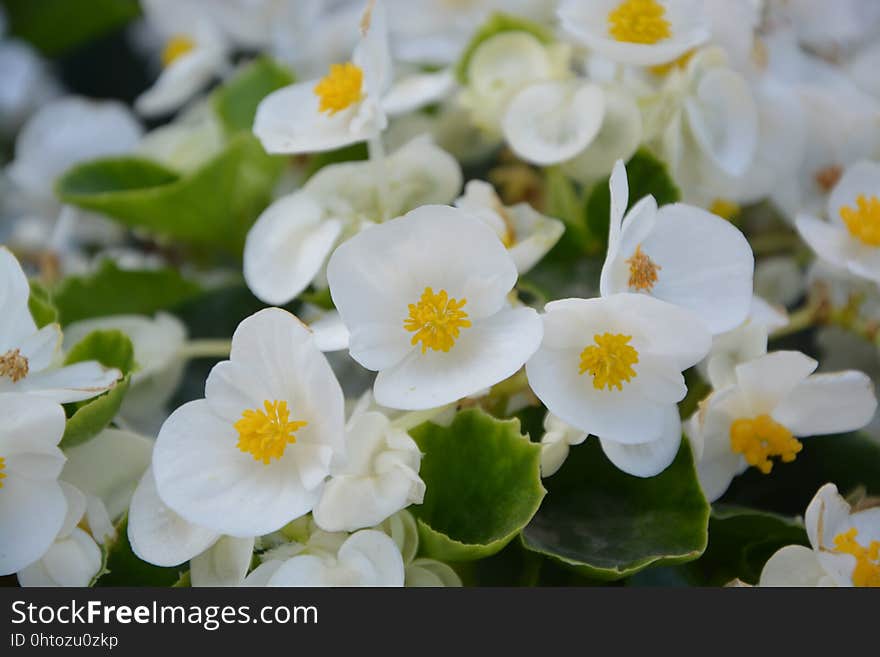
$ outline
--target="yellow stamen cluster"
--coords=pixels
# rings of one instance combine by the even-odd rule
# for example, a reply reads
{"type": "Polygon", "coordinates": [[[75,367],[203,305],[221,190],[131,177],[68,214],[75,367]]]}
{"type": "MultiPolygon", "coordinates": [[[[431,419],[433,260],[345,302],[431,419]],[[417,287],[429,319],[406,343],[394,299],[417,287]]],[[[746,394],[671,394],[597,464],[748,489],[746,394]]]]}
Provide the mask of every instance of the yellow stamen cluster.
{"type": "Polygon", "coordinates": [[[628,284],[629,288],[638,291],[650,291],[658,279],[658,272],[662,267],[658,265],[648,256],[642,250],[639,244],[631,257],[625,261],[629,266],[629,277],[628,284]]]}
{"type": "Polygon", "coordinates": [[[856,207],[845,206],[840,209],[840,215],[849,231],[853,236],[865,244],[874,247],[880,246],[880,199],[873,195],[869,197],[859,194],[856,199],[856,207]]]}
{"type": "Polygon", "coordinates": [[[880,587],[880,541],[871,541],[867,548],[857,542],[858,530],[854,527],[845,532],[834,537],[835,551],[855,556],[856,565],[852,574],[852,580],[855,587],[880,587]]]}
{"type": "Polygon", "coordinates": [[[641,44],[654,44],[671,36],[671,24],[665,17],[666,10],[664,6],[655,0],[625,0],[608,14],[609,34],[618,41],[641,44]]]}
{"type": "Polygon", "coordinates": [[[721,198],[716,198],[709,208],[710,212],[724,219],[729,221],[737,217],[741,211],[740,205],[732,201],[721,198]]]}
{"type": "Polygon", "coordinates": [[[462,310],[466,303],[466,299],[457,300],[449,297],[447,291],[442,289],[435,295],[431,287],[426,287],[417,304],[409,304],[409,317],[404,320],[404,329],[415,333],[410,343],[414,345],[422,342],[421,350],[424,354],[428,348],[446,352],[450,350],[460,334],[460,329],[470,327],[471,323],[466,312],[462,310]]]}
{"type": "Polygon", "coordinates": [[[243,452],[251,454],[255,460],[268,464],[272,458],[280,459],[283,455],[287,445],[296,442],[295,432],[308,425],[305,421],[290,420],[287,401],[274,401],[264,400],[264,410],[250,409],[244,411],[241,418],[233,425],[239,434],[238,448],[243,452]]]}
{"type": "Polygon", "coordinates": [[[743,454],[748,464],[758,468],[763,474],[769,474],[774,466],[771,457],[779,457],[782,462],[791,462],[795,460],[796,456],[802,449],[802,445],[785,426],[781,425],[765,413],[754,418],[741,418],[734,421],[730,428],[730,441],[733,452],[743,454]]]}
{"type": "Polygon", "coordinates": [[[5,460],[3,457],[0,457],[0,488],[4,487],[3,486],[3,480],[8,476],[4,471],[6,467],[5,460]]]}
{"type": "Polygon", "coordinates": [[[161,57],[162,63],[164,67],[168,67],[175,61],[182,56],[192,51],[195,47],[195,42],[188,37],[181,35],[175,35],[168,40],[162,52],[161,57]]]}
{"type": "Polygon", "coordinates": [[[332,115],[349,107],[359,101],[362,97],[363,71],[351,61],[343,64],[332,64],[328,75],[321,79],[314,88],[314,93],[320,98],[319,111],[332,115]]]}
{"type": "Polygon", "coordinates": [[[29,371],[29,364],[27,358],[21,355],[20,350],[18,348],[7,351],[4,355],[0,355],[0,377],[5,376],[15,383],[26,377],[29,371]]]}
{"type": "Polygon", "coordinates": [[[580,354],[580,361],[579,374],[589,373],[593,378],[593,386],[600,390],[604,388],[622,390],[622,385],[638,375],[632,366],[639,362],[639,355],[637,350],[629,344],[633,336],[607,333],[594,335],[595,344],[587,346],[580,354]]]}

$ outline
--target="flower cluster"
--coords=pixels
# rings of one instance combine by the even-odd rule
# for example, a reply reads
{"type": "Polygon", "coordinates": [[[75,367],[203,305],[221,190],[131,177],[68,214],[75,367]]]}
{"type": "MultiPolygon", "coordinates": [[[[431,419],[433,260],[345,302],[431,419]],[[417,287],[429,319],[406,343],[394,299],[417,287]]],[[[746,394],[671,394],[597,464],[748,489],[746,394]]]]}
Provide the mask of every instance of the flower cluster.
{"type": "MultiPolygon", "coordinates": [[[[133,103],[85,98],[77,80],[59,77],[23,35],[20,11],[0,18],[0,418],[0,576],[16,576],[19,585],[410,586],[571,583],[624,578],[642,584],[666,562],[665,576],[696,584],[880,586],[880,448],[874,380],[880,377],[880,47],[880,11],[871,0],[820,3],[790,0],[340,0],[141,0],[142,15],[110,38],[129,55],[131,85],[113,92],[133,103]],[[508,558],[538,564],[521,574],[508,558]]],[[[83,79],[101,77],[101,63],[83,59],[83,79]]]]}

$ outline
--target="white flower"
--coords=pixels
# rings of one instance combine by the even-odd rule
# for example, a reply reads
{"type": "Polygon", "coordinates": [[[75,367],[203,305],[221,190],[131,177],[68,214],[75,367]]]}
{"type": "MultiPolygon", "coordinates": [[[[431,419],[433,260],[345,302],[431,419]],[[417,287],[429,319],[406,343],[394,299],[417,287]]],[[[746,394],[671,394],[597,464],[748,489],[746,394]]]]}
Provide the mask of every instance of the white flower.
{"type": "Polygon", "coordinates": [[[131,383],[118,413],[118,419],[123,425],[152,434],[156,432],[167,414],[166,405],[178,387],[186,363],[180,352],[186,341],[186,327],[179,319],[167,313],[159,312],[154,318],[134,315],[118,315],[75,322],[65,327],[64,346],[69,348],[94,330],[120,330],[132,340],[136,368],[132,375],[131,383]]]}
{"type": "Polygon", "coordinates": [[[80,401],[99,395],[115,385],[121,374],[118,370],[105,368],[97,361],[85,361],[58,368],[62,336],[59,324],[50,324],[38,330],[27,305],[30,292],[27,279],[15,257],[4,247],[0,247],[0,305],[4,309],[0,321],[0,392],[25,392],[46,397],[61,403],[80,401]]]}
{"type": "Polygon", "coordinates": [[[876,507],[854,512],[833,483],[828,483],[821,487],[807,508],[804,520],[811,548],[797,545],[787,546],[777,551],[765,564],[760,577],[759,586],[835,586],[880,587],[880,508],[876,507]]]}
{"type": "Polygon", "coordinates": [[[598,436],[608,458],[621,469],[633,475],[647,477],[659,473],[672,462],[680,444],[681,430],[677,404],[688,392],[681,372],[702,359],[710,349],[711,335],[691,313],[671,304],[644,295],[623,293],[596,299],[566,299],[547,304],[544,318],[544,337],[540,348],[526,365],[529,384],[551,413],[573,427],[598,436]]]}
{"type": "Polygon", "coordinates": [[[59,92],[59,86],[53,78],[46,63],[32,46],[23,40],[4,38],[0,35],[0,71],[3,77],[4,83],[0,89],[0,133],[10,135],[16,132],[29,115],[59,92]]]}
{"type": "Polygon", "coordinates": [[[812,374],[818,365],[816,361],[799,352],[778,350],[735,367],[736,383],[715,392],[702,403],[697,414],[689,420],[686,428],[695,453],[699,478],[707,499],[713,501],[723,494],[735,476],[754,466],[766,474],[771,473],[776,457],[783,462],[792,462],[803,447],[798,438],[858,430],[871,420],[877,405],[871,381],[865,374],[852,370],[829,374],[812,374]]]}
{"type": "Polygon", "coordinates": [[[541,477],[548,477],[556,473],[563,464],[568,455],[570,446],[582,444],[586,439],[589,433],[571,426],[549,412],[545,416],[543,424],[545,432],[541,439],[541,477]]]}
{"type": "Polygon", "coordinates": [[[67,511],[65,496],[57,480],[66,459],[58,446],[64,431],[65,417],[61,406],[47,399],[30,395],[7,393],[0,395],[0,414],[4,419],[0,431],[0,575],[7,575],[23,569],[43,556],[52,544],[62,527],[67,511]]]}
{"type": "Polygon", "coordinates": [[[61,485],[67,502],[67,512],[62,526],[54,542],[40,559],[16,573],[21,587],[51,587],[68,586],[83,587],[88,586],[100,572],[102,565],[102,555],[99,545],[114,536],[114,528],[101,501],[84,493],[68,483],[61,481],[61,485]]]}
{"type": "Polygon", "coordinates": [[[331,468],[331,478],[325,485],[323,493],[312,513],[318,526],[327,531],[353,531],[378,524],[393,514],[411,504],[420,504],[423,500],[425,485],[418,475],[421,454],[417,445],[405,431],[393,425],[385,415],[374,410],[354,414],[346,428],[346,460],[336,467],[331,468]]]}
{"type": "Polygon", "coordinates": [[[244,586],[321,587],[346,586],[404,586],[404,563],[397,545],[390,537],[379,531],[365,529],[352,534],[339,548],[335,554],[301,554],[284,561],[266,561],[245,579],[244,586]]]}
{"type": "Polygon", "coordinates": [[[271,532],[313,509],[332,462],[343,451],[343,394],[327,362],[312,340],[311,332],[297,318],[280,309],[267,308],[243,320],[233,335],[230,360],[216,364],[206,382],[205,399],[189,402],[172,413],[160,430],[153,456],[153,470],[159,496],[166,505],[189,522],[219,533],[246,538],[271,532]]]}
{"type": "Polygon", "coordinates": [[[509,103],[502,119],[502,131],[508,144],[514,152],[525,161],[544,166],[568,160],[587,148],[597,136],[602,125],[605,112],[605,94],[600,86],[583,80],[572,79],[560,81],[553,80],[531,84],[517,93],[509,103]]]}
{"type": "MultiPolygon", "coordinates": [[[[284,304],[296,297],[312,282],[326,289],[322,273],[330,254],[339,241],[356,233],[365,225],[382,219],[377,202],[375,162],[362,161],[326,166],[309,179],[303,188],[277,200],[262,213],[248,233],[244,253],[244,277],[253,293],[267,303],[284,304]]],[[[390,155],[384,162],[388,191],[388,212],[395,216],[425,204],[450,202],[461,187],[461,170],[455,159],[424,136],[412,140],[390,155]]]]}
{"type": "Polygon", "coordinates": [[[640,66],[658,65],[672,61],[708,40],[710,35],[709,25],[700,0],[593,0],[586,2],[579,0],[565,0],[558,9],[562,28],[584,45],[615,62],[640,66]]]}
{"type": "Polygon", "coordinates": [[[635,292],[652,296],[678,305],[691,311],[715,334],[733,329],[745,320],[751,303],[754,258],[748,242],[739,230],[721,218],[697,207],[676,203],[658,209],[652,196],[644,197],[623,217],[628,201],[628,186],[624,164],[618,162],[610,179],[611,213],[608,249],[600,280],[600,291],[603,296],[624,292],[635,292]]]}
{"type": "Polygon", "coordinates": [[[533,309],[508,307],[507,296],[518,278],[514,262],[493,230],[461,209],[429,204],[389,222],[370,227],[340,246],[334,253],[328,265],[328,279],[333,300],[351,334],[350,353],[364,367],[379,372],[373,389],[377,403],[392,408],[416,410],[444,405],[488,387],[514,374],[537,348],[541,338],[541,322],[533,309]]]}
{"type": "MultiPolygon", "coordinates": [[[[459,96],[460,103],[470,111],[472,120],[481,129],[493,136],[500,136],[502,120],[511,101],[518,92],[533,83],[561,80],[571,75],[569,69],[570,49],[566,44],[558,43],[544,44],[535,36],[527,32],[518,30],[502,32],[486,40],[472,53],[466,74],[467,84],[459,96]]],[[[584,97],[589,101],[596,92],[588,91],[584,97]]],[[[523,120],[517,119],[517,128],[524,128],[523,120]]],[[[533,94],[522,102],[528,103],[533,94]]]]}
{"type": "Polygon", "coordinates": [[[197,103],[190,109],[177,116],[174,121],[160,126],[144,135],[137,147],[137,152],[152,160],[184,174],[193,172],[221,151],[226,142],[222,125],[210,102],[197,103]]]}
{"type": "Polygon", "coordinates": [[[349,62],[331,65],[329,74],[321,79],[294,84],[274,92],[262,100],[258,107],[253,130],[268,153],[303,153],[330,150],[375,137],[387,126],[387,119],[382,108],[381,98],[391,83],[391,64],[384,8],[381,2],[373,0],[368,6],[361,21],[362,38],[349,62]]]}
{"type": "Polygon", "coordinates": [[[419,536],[418,527],[415,519],[409,511],[403,510],[386,519],[382,524],[374,529],[382,531],[392,538],[400,550],[405,567],[405,587],[462,587],[462,581],[456,572],[448,564],[432,559],[423,557],[415,558],[419,548],[419,536]]]}
{"type": "Polygon", "coordinates": [[[504,206],[491,184],[480,180],[470,180],[465,187],[465,193],[455,201],[455,205],[483,221],[494,229],[512,257],[520,275],[526,273],[539,262],[541,258],[555,246],[565,230],[564,224],[557,219],[545,216],[538,212],[528,203],[518,203],[512,206],[504,206]]]}
{"type": "Polygon", "coordinates": [[[195,0],[144,0],[143,9],[147,20],[165,42],[161,55],[163,70],[153,86],[138,97],[134,104],[139,113],[146,116],[158,116],[177,109],[203,88],[226,68],[229,49],[228,39],[219,26],[211,17],[212,8],[209,4],[195,0]]]}
{"type": "Polygon", "coordinates": [[[828,197],[827,213],[830,221],[826,222],[804,214],[798,216],[796,222],[798,231],[815,252],[830,263],[855,275],[880,283],[880,164],[863,160],[847,169],[828,197]]]}

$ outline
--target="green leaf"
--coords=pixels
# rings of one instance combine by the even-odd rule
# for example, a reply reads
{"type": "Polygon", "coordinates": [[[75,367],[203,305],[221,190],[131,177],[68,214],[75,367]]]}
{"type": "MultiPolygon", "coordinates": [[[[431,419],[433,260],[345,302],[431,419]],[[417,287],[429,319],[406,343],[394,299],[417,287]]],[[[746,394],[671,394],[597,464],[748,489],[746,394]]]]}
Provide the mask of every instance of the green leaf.
{"type": "Polygon", "coordinates": [[[419,523],[421,549],[425,555],[445,561],[465,561],[482,558],[498,552],[521,530],[537,510],[545,493],[540,477],[540,447],[521,435],[518,420],[498,420],[478,409],[471,409],[459,413],[448,428],[426,422],[410,432],[424,454],[419,474],[426,484],[424,503],[410,508],[419,523]]]}
{"type": "Polygon", "coordinates": [[[56,193],[63,202],[105,214],[124,225],[149,231],[159,237],[192,244],[219,247],[240,256],[247,231],[271,199],[271,192],[284,164],[284,159],[268,156],[252,134],[241,132],[232,137],[222,151],[191,173],[180,175],[148,160],[132,157],[99,159],[73,167],[56,182],[56,193]]]}
{"type": "Polygon", "coordinates": [[[87,361],[96,360],[106,367],[119,369],[125,377],[107,392],[91,399],[67,405],[68,417],[61,443],[62,448],[68,448],[85,442],[94,437],[109,425],[117,413],[126,394],[130,383],[130,374],[135,366],[133,346],[129,338],[120,330],[101,330],[92,332],[71,348],[65,360],[65,365],[87,361]]]}
{"type": "Polygon", "coordinates": [[[726,503],[767,510],[786,515],[802,515],[818,489],[827,482],[834,482],[844,496],[861,486],[869,496],[880,496],[880,445],[867,435],[853,434],[808,437],[803,440],[803,449],[792,463],[777,463],[770,474],[764,475],[755,468],[750,468],[742,475],[734,479],[730,487],[721,500],[726,503]]]}
{"type": "Polygon", "coordinates": [[[96,587],[120,586],[165,587],[173,586],[181,579],[182,573],[180,569],[176,567],[168,568],[158,567],[141,560],[134,554],[129,541],[127,531],[127,513],[121,519],[116,526],[116,540],[107,545],[106,573],[96,581],[96,587]]]}
{"type": "Polygon", "coordinates": [[[266,96],[272,92],[294,82],[294,77],[291,71],[268,57],[260,57],[247,66],[230,80],[215,91],[212,97],[213,107],[226,131],[231,134],[241,131],[251,131],[258,104],[266,96]]]}
{"type": "Polygon", "coordinates": [[[560,219],[566,226],[566,238],[575,242],[579,251],[583,251],[587,238],[587,232],[583,220],[582,201],[573,181],[558,167],[553,166],[545,169],[545,187],[546,201],[545,214],[560,219]]]}
{"type": "Polygon", "coordinates": [[[78,320],[121,314],[136,314],[151,315],[158,311],[171,309],[199,295],[202,291],[199,285],[182,277],[177,271],[171,269],[131,270],[120,269],[112,260],[104,260],[93,274],[65,278],[54,291],[54,300],[61,323],[65,325],[78,320]]]}
{"type": "Polygon", "coordinates": [[[468,69],[472,58],[477,49],[485,42],[491,38],[503,32],[519,31],[529,33],[543,43],[552,43],[553,35],[550,30],[541,25],[520,17],[500,12],[496,12],[491,15],[472,37],[455,66],[455,73],[459,82],[464,85],[468,83],[468,69]]]}
{"type": "MultiPolygon", "coordinates": [[[[659,206],[679,201],[682,196],[663,163],[645,149],[639,149],[626,165],[629,188],[629,208],[646,196],[653,195],[659,206]]],[[[609,229],[610,201],[609,178],[596,183],[589,194],[586,206],[586,221],[591,237],[599,242],[602,250],[606,247],[609,229]]]]}
{"type": "Polygon", "coordinates": [[[591,437],[583,444],[573,448],[562,468],[545,482],[549,492],[541,508],[523,532],[523,542],[527,548],[555,558],[588,577],[609,580],[633,574],[651,565],[682,563],[697,558],[706,547],[709,506],[700,489],[690,448],[684,441],[674,462],[662,473],[652,478],[642,479],[620,472],[605,456],[597,440],[591,437]]]}
{"type": "Polygon", "coordinates": [[[88,6],[68,0],[3,0],[2,4],[12,34],[28,41],[47,55],[56,55],[94,39],[122,26],[139,14],[138,0],[88,0],[88,6]]]}
{"type": "Polygon", "coordinates": [[[40,328],[58,321],[58,312],[47,289],[34,279],[29,279],[30,291],[29,299],[28,303],[30,312],[38,328],[40,328]]]}
{"type": "Polygon", "coordinates": [[[691,578],[701,585],[721,586],[737,578],[752,584],[757,583],[763,566],[772,554],[782,547],[794,544],[809,545],[804,525],[796,519],[757,510],[731,506],[721,505],[713,508],[709,526],[709,542],[704,554],[698,559],[688,564],[686,570],[691,578]]]}

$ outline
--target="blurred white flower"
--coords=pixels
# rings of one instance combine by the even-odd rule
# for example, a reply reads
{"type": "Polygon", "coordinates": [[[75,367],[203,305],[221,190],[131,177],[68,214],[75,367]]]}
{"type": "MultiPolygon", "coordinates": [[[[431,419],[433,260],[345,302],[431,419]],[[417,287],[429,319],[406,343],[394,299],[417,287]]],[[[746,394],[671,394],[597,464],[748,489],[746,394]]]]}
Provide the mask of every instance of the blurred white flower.
{"type": "Polygon", "coordinates": [[[549,412],[544,416],[543,427],[545,432],[541,438],[541,477],[548,477],[556,473],[563,464],[568,455],[570,446],[581,444],[587,439],[588,433],[571,426],[549,412]]]}

